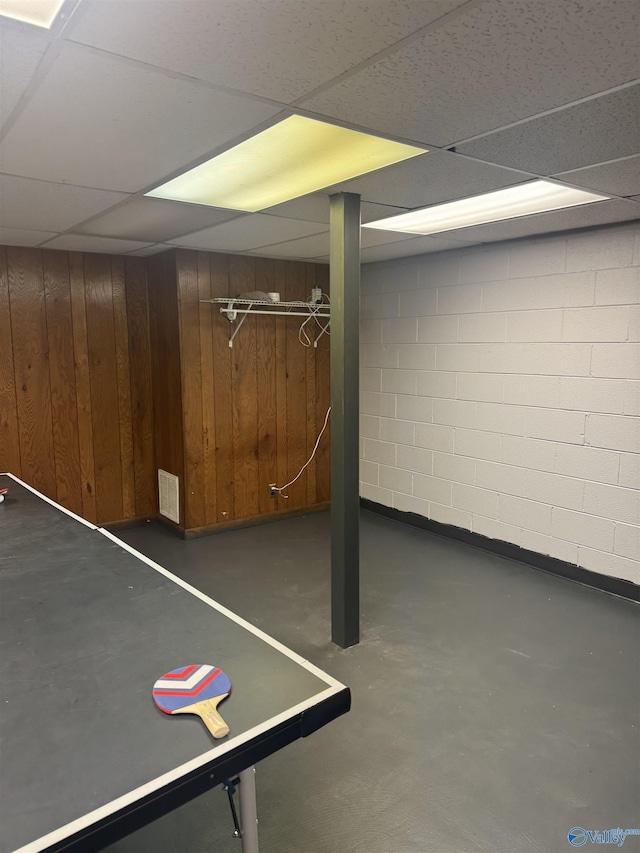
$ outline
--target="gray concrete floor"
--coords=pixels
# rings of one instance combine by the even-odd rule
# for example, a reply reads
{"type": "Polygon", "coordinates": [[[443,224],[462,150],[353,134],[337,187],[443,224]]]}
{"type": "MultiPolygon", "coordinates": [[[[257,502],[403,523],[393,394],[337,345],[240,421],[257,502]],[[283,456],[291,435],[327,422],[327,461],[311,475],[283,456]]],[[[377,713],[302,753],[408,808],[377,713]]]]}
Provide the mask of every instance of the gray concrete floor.
{"type": "MultiPolygon", "coordinates": [[[[572,850],[566,834],[574,825],[593,830],[640,827],[639,787],[640,622],[635,604],[368,513],[361,514],[362,642],[343,651],[329,641],[329,516],[323,513],[184,542],[154,523],[120,532],[126,541],[352,687],[353,711],[305,740],[298,741],[258,766],[257,786],[262,853],[558,853],[572,850]]],[[[109,853],[240,853],[223,792],[214,791],[111,847],[109,853]]],[[[623,849],[640,852],[640,838],[627,838],[623,849]]]]}

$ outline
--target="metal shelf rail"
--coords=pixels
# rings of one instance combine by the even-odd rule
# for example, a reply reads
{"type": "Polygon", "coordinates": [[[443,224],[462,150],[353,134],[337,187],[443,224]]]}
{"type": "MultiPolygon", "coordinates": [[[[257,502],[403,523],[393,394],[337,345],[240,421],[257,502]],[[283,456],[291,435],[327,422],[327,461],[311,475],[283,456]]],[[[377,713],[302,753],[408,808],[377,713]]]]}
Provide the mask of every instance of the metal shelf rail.
{"type": "Polygon", "coordinates": [[[312,318],[328,321],[323,325],[319,322],[320,330],[312,346],[317,347],[318,342],[324,333],[328,331],[330,324],[330,308],[329,304],[298,301],[287,302],[218,297],[209,299],[201,299],[200,302],[220,304],[220,312],[226,315],[231,323],[235,322],[240,314],[240,319],[229,341],[229,347],[233,348],[233,342],[242,325],[249,314],[262,315],[279,315],[312,318]]]}

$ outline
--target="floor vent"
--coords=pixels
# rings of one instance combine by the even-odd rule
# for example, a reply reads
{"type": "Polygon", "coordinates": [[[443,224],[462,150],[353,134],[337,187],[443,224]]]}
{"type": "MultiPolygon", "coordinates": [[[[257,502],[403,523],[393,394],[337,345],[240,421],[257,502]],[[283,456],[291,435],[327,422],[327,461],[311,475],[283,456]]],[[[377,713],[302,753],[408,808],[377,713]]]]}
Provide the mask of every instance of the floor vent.
{"type": "Polygon", "coordinates": [[[159,513],[178,524],[180,523],[179,504],[179,477],[158,468],[159,508],[159,513]]]}

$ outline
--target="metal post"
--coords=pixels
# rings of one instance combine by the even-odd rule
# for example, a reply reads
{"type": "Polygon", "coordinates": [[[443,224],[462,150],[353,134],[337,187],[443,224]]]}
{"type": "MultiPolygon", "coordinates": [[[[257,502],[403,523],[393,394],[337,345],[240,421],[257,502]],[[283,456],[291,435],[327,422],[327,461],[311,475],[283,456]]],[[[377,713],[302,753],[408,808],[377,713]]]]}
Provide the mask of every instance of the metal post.
{"type": "Polygon", "coordinates": [[[359,302],[360,280],[360,196],[352,193],[338,193],[330,197],[331,397],[331,579],[332,641],[344,648],[359,643],[359,302]]]}
{"type": "Polygon", "coordinates": [[[255,767],[251,767],[239,773],[240,780],[239,791],[242,838],[242,853],[258,853],[258,825],[255,780],[255,767]]]}

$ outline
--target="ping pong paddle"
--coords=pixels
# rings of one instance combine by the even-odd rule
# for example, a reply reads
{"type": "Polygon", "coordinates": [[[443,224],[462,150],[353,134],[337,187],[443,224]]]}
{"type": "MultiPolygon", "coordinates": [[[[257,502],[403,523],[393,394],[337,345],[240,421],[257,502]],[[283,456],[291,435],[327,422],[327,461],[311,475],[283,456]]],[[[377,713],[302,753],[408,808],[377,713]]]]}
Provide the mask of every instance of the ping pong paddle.
{"type": "Polygon", "coordinates": [[[191,664],[170,671],[155,682],[152,693],[155,703],[159,709],[168,714],[189,713],[199,715],[214,738],[220,738],[229,734],[229,728],[217,711],[217,705],[231,693],[231,684],[227,675],[215,666],[200,664],[191,664]]]}
{"type": "Polygon", "coordinates": [[[9,489],[7,488],[3,488],[1,489],[0,490],[0,503],[4,501],[5,499],[5,495],[8,493],[9,489]]]}

